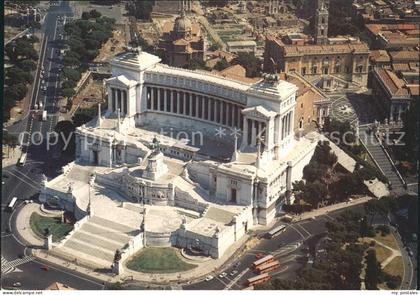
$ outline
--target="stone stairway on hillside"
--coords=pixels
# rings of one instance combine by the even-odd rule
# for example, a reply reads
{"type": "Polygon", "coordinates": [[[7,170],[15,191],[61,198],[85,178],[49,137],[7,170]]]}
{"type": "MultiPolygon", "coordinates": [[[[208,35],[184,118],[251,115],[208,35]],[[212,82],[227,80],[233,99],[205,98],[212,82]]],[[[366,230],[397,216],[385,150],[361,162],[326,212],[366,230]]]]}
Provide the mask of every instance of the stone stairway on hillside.
{"type": "Polygon", "coordinates": [[[403,183],[394,168],[391,162],[384,151],[380,144],[378,140],[374,135],[373,132],[369,133],[368,134],[367,129],[360,128],[360,139],[363,143],[379,167],[383,174],[387,177],[389,181],[392,185],[392,189],[395,191],[399,191],[404,190],[403,183]]]}
{"type": "Polygon", "coordinates": [[[49,253],[60,257],[72,262],[76,262],[81,265],[87,266],[91,268],[110,268],[113,262],[115,251],[124,247],[133,237],[139,233],[139,229],[132,228],[97,216],[93,216],[62,245],[52,249],[49,253]]]}

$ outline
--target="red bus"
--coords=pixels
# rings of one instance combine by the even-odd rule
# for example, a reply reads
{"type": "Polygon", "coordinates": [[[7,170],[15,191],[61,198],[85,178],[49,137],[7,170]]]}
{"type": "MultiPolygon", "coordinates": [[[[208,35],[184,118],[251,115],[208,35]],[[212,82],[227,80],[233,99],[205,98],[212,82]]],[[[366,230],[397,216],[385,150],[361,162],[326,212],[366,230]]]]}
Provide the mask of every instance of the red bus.
{"type": "Polygon", "coordinates": [[[251,278],[246,280],[248,281],[246,282],[249,287],[254,286],[258,284],[260,284],[270,280],[271,278],[271,276],[266,273],[259,275],[251,278]]]}
{"type": "Polygon", "coordinates": [[[267,263],[262,264],[256,267],[255,270],[260,274],[267,273],[279,267],[280,265],[279,261],[275,260],[275,261],[267,263]]]}
{"type": "Polygon", "coordinates": [[[254,262],[253,261],[252,267],[255,268],[260,265],[267,263],[273,262],[274,261],[274,257],[271,255],[266,255],[266,256],[254,262]]]}

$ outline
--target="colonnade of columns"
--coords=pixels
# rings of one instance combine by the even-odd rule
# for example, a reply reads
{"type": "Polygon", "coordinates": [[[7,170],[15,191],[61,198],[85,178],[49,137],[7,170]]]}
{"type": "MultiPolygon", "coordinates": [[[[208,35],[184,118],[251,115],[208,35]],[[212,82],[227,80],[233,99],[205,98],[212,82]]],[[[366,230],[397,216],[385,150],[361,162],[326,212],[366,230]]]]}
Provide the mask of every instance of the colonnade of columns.
{"type": "Polygon", "coordinates": [[[125,90],[120,89],[112,87],[110,89],[111,93],[109,94],[110,96],[110,103],[111,111],[113,112],[117,112],[119,108],[122,116],[128,113],[128,104],[127,91],[125,90]]]}
{"type": "Polygon", "coordinates": [[[242,128],[243,126],[243,118],[241,112],[242,108],[240,105],[225,101],[217,98],[189,92],[178,90],[155,87],[147,87],[147,109],[153,111],[167,112],[196,118],[210,121],[231,127],[242,128]]]}
{"type": "Polygon", "coordinates": [[[402,120],[402,113],[405,112],[405,107],[404,109],[402,105],[392,105],[391,108],[389,120],[390,118],[390,121],[398,121],[402,120]]]}
{"type": "Polygon", "coordinates": [[[262,139],[266,137],[266,123],[258,120],[251,119],[245,118],[244,121],[244,130],[243,143],[245,146],[250,145],[255,146],[257,143],[257,139],[261,140],[262,139]]]}

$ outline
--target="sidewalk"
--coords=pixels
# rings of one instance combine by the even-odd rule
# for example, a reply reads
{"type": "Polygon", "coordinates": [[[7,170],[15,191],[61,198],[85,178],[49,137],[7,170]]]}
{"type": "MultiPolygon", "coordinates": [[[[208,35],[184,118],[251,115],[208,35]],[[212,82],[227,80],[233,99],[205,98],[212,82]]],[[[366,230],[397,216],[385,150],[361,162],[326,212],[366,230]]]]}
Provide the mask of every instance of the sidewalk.
{"type": "Polygon", "coordinates": [[[321,208],[308,212],[303,213],[300,215],[295,217],[294,222],[297,222],[308,219],[315,218],[322,215],[326,214],[330,212],[338,210],[357,205],[365,203],[372,199],[372,198],[367,196],[365,197],[359,198],[348,202],[338,203],[340,204],[335,204],[321,208]]]}
{"type": "Polygon", "coordinates": [[[44,245],[44,241],[35,234],[32,230],[30,224],[30,217],[34,211],[40,214],[43,214],[40,210],[40,205],[36,203],[30,203],[28,204],[24,204],[22,210],[21,208],[16,217],[16,228],[21,239],[29,246],[35,246],[39,247],[44,245]]]}
{"type": "MultiPolygon", "coordinates": [[[[22,153],[21,149],[17,146],[14,150],[11,147],[10,150],[9,157],[6,157],[2,159],[2,168],[9,167],[7,166],[15,165],[18,161],[22,153]]],[[[7,146],[6,149],[7,151],[7,146]]]]}

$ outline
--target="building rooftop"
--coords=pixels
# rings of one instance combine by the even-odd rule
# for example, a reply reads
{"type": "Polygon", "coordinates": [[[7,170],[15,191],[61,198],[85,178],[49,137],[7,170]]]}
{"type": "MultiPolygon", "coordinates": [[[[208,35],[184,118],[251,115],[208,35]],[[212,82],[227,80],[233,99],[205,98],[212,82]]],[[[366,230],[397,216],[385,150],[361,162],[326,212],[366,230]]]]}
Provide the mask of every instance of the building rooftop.
{"type": "Polygon", "coordinates": [[[376,68],[375,71],[377,75],[387,89],[389,93],[393,96],[408,96],[409,94],[408,90],[405,86],[405,82],[401,79],[397,77],[395,73],[387,69],[381,68],[376,68]]]}

